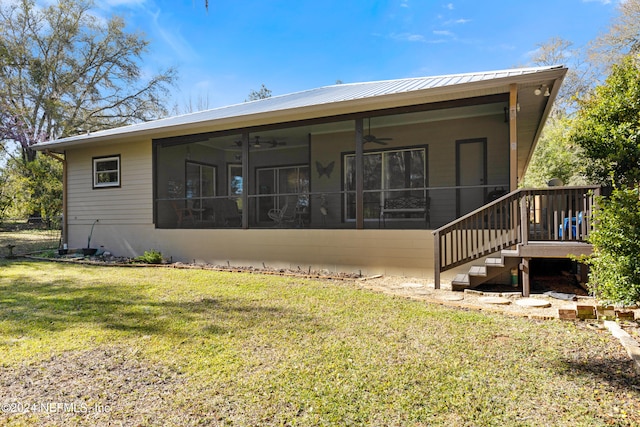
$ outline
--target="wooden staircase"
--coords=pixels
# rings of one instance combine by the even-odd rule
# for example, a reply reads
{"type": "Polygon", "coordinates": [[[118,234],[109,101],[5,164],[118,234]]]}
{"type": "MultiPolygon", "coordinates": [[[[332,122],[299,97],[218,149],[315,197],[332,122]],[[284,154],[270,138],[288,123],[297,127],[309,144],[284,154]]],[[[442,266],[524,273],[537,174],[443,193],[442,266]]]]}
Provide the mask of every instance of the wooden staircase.
{"type": "Polygon", "coordinates": [[[517,250],[502,250],[499,257],[489,257],[485,259],[484,265],[474,265],[470,267],[468,273],[464,274],[457,274],[451,283],[452,290],[457,291],[461,291],[465,289],[474,288],[509,271],[513,268],[518,268],[521,261],[517,250]]]}
{"type": "Polygon", "coordinates": [[[592,248],[586,241],[593,226],[591,216],[599,187],[553,187],[541,189],[518,189],[434,231],[435,286],[439,289],[441,272],[485,258],[484,265],[472,265],[466,274],[458,274],[452,282],[452,289],[459,290],[475,287],[516,267],[522,272],[523,295],[528,296],[529,288],[528,264],[531,258],[560,258],[591,254],[592,248]]]}
{"type": "Polygon", "coordinates": [[[485,259],[484,265],[472,265],[467,274],[457,274],[451,283],[452,290],[460,291],[466,289],[472,289],[497,277],[504,273],[508,273],[513,268],[523,269],[523,260],[527,260],[533,258],[565,258],[573,256],[588,255],[592,253],[593,249],[592,245],[584,242],[566,241],[538,241],[517,245],[515,249],[504,249],[499,252],[500,257],[489,257],[485,259]]]}

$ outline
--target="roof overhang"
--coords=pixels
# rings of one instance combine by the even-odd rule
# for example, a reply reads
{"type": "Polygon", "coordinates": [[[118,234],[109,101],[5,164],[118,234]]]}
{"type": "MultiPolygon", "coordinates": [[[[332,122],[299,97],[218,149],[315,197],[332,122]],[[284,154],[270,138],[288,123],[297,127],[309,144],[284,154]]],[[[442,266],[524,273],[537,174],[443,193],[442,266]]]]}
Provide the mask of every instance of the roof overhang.
{"type": "Polygon", "coordinates": [[[332,117],[356,115],[366,112],[440,103],[448,101],[487,97],[494,95],[509,93],[511,85],[515,84],[518,92],[518,139],[519,177],[523,173],[567,70],[563,65],[478,73],[337,85],[183,115],[40,143],[32,148],[43,151],[62,152],[70,148],[88,145],[122,142],[233,130],[332,117]],[[535,95],[534,90],[544,85],[550,89],[550,97],[535,95]]]}

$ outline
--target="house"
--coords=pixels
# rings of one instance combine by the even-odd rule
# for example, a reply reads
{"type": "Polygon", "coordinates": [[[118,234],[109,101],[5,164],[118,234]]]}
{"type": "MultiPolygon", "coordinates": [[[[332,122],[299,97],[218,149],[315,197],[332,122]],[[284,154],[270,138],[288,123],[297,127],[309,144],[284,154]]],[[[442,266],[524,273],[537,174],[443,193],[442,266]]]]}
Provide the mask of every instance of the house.
{"type": "MultiPolygon", "coordinates": [[[[515,240],[504,237],[523,228],[519,209],[524,196],[509,199],[523,175],[567,69],[563,65],[348,84],[341,84],[41,143],[34,148],[64,155],[64,235],[69,247],[82,247],[96,218],[92,241],[117,255],[134,256],[153,248],[178,261],[358,272],[365,274],[393,274],[454,279],[462,264],[496,251],[512,248],[515,240]],[[448,224],[477,214],[473,224],[467,221],[447,230],[448,224]],[[506,242],[481,244],[492,233],[506,242]],[[479,234],[471,238],[471,227],[479,234]]],[[[571,211],[566,194],[553,212],[536,208],[532,202],[545,203],[538,194],[526,194],[535,209],[527,214],[528,228],[542,230],[553,240],[561,238],[556,223],[577,218],[576,208],[571,211]]],[[[580,241],[585,234],[564,232],[564,240],[580,241]]]]}

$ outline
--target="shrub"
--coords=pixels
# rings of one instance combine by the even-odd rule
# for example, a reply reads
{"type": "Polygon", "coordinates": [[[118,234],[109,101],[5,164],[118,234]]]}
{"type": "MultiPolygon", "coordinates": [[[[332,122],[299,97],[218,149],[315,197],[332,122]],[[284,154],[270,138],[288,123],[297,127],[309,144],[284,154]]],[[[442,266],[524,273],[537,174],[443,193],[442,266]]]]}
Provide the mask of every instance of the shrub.
{"type": "Polygon", "coordinates": [[[153,250],[147,251],[145,251],[143,255],[136,258],[135,259],[135,260],[143,263],[152,264],[160,264],[164,261],[163,260],[161,252],[151,249],[153,250]]]}
{"type": "Polygon", "coordinates": [[[632,305],[640,301],[640,201],[638,189],[614,189],[611,196],[607,198],[602,197],[598,199],[598,207],[594,213],[595,229],[590,236],[589,240],[594,246],[594,255],[586,261],[591,267],[589,275],[589,286],[596,296],[606,302],[621,305],[632,305]]]}

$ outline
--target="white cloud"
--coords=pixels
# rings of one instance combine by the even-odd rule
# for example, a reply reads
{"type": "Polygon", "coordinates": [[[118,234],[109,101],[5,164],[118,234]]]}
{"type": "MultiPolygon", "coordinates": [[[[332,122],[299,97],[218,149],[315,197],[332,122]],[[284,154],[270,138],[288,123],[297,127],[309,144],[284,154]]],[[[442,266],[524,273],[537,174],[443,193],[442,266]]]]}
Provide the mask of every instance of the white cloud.
{"type": "Polygon", "coordinates": [[[429,39],[424,36],[420,34],[406,33],[393,33],[388,36],[394,40],[404,42],[409,42],[413,43],[418,42],[418,43],[437,44],[444,43],[450,40],[442,38],[436,39],[429,39]]]}
{"type": "Polygon", "coordinates": [[[434,30],[433,33],[434,35],[443,36],[454,36],[454,35],[451,31],[445,30],[434,30]]]}
{"type": "Polygon", "coordinates": [[[426,40],[424,36],[419,34],[405,33],[400,33],[398,34],[394,33],[390,35],[390,37],[395,40],[413,42],[426,42],[426,40]]]}
{"type": "Polygon", "coordinates": [[[472,19],[459,18],[461,19],[451,19],[447,21],[444,22],[444,25],[462,25],[467,24],[472,21],[470,20],[472,19]]]}
{"type": "Polygon", "coordinates": [[[409,0],[402,0],[400,6],[401,7],[405,8],[409,8],[410,7],[409,4],[409,0]]]}
{"type": "Polygon", "coordinates": [[[152,31],[159,36],[174,53],[176,57],[184,61],[189,61],[198,57],[198,55],[191,45],[182,35],[179,28],[159,22],[160,11],[154,12],[148,11],[151,18],[151,23],[152,31]]]}
{"type": "Polygon", "coordinates": [[[449,10],[453,10],[454,8],[454,7],[453,3],[449,3],[444,6],[444,7],[449,10]]]}

